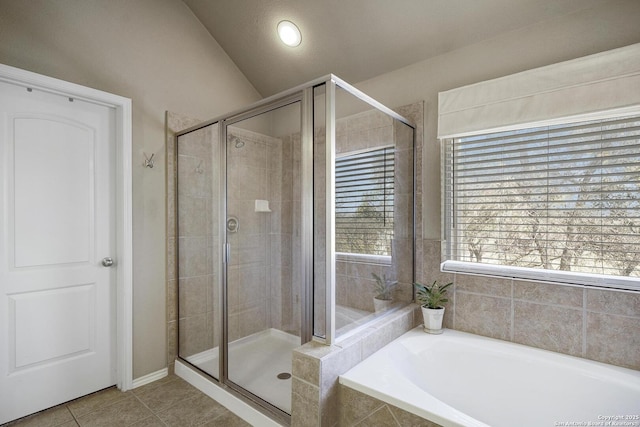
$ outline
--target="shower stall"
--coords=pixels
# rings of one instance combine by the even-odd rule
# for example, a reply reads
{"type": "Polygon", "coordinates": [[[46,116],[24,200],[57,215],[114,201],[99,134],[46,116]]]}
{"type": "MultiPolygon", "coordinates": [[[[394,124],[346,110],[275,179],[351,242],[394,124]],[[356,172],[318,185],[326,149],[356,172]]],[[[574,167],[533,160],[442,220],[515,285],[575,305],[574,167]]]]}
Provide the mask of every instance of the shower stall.
{"type": "Polygon", "coordinates": [[[176,143],[176,207],[178,299],[178,357],[225,389],[286,422],[291,412],[291,362],[293,349],[311,340],[330,345],[360,331],[366,324],[412,301],[414,269],[414,128],[403,118],[332,74],[266,99],[244,109],[178,132],[176,143]],[[374,298],[381,294],[391,299],[381,303],[374,298]]]}

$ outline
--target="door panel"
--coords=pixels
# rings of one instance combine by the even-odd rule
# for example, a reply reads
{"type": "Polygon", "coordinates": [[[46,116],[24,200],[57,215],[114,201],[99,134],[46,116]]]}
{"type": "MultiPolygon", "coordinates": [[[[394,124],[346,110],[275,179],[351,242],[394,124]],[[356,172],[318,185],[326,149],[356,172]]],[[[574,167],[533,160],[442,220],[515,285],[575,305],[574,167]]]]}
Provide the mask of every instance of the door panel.
{"type": "Polygon", "coordinates": [[[15,349],[15,362],[10,364],[9,369],[11,373],[23,368],[55,361],[93,351],[95,347],[95,301],[96,283],[87,285],[13,295],[9,296],[9,328],[10,346],[15,349]],[[64,330],[65,334],[60,334],[59,330],[64,330]]]}
{"type": "Polygon", "coordinates": [[[0,424],[116,384],[115,331],[115,289],[116,267],[102,267],[101,260],[105,257],[115,257],[115,197],[114,192],[115,138],[115,113],[112,108],[0,82],[0,424]]]}
{"type": "MultiPolygon", "coordinates": [[[[92,241],[93,192],[94,182],[92,175],[95,137],[93,129],[53,116],[36,117],[14,117],[14,141],[9,141],[14,154],[13,184],[14,192],[15,268],[90,261],[92,241]]],[[[12,210],[11,197],[8,208],[12,210]]]]}

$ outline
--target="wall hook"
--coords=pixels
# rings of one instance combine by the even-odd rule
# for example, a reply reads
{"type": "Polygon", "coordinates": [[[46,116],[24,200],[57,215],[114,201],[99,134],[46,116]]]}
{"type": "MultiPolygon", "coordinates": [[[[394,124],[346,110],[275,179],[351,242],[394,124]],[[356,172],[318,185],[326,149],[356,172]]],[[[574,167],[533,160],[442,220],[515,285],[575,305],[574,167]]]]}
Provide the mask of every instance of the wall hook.
{"type": "Polygon", "coordinates": [[[152,153],[150,157],[147,157],[146,153],[143,152],[144,158],[145,156],[144,166],[148,168],[153,168],[154,166],[154,159],[155,153],[152,153]]]}

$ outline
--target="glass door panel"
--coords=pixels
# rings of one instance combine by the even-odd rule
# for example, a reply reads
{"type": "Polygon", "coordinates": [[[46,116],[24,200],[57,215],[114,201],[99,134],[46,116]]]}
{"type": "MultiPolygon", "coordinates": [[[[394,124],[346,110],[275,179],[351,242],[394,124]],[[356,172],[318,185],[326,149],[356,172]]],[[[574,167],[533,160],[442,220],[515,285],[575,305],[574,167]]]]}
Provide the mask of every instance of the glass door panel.
{"type": "Polygon", "coordinates": [[[178,174],[177,181],[178,297],[179,341],[178,346],[179,356],[215,378],[219,379],[220,315],[219,297],[221,278],[219,219],[220,205],[219,167],[220,163],[219,124],[215,123],[178,137],[177,150],[178,174]]]}
{"type": "Polygon", "coordinates": [[[233,384],[287,413],[291,410],[291,351],[300,344],[302,289],[300,228],[301,184],[300,102],[295,102],[249,118],[226,125],[226,240],[228,247],[226,299],[227,315],[226,329],[227,341],[227,379],[233,384]]]}

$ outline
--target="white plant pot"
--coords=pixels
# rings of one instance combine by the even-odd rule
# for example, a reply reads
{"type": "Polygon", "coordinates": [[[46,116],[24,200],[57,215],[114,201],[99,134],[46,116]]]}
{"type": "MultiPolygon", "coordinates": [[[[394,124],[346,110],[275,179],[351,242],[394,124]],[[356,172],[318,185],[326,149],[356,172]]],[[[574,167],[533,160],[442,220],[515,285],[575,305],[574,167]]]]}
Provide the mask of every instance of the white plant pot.
{"type": "Polygon", "coordinates": [[[393,300],[384,300],[373,297],[375,312],[379,312],[388,310],[393,304],[393,300]]]}
{"type": "Polygon", "coordinates": [[[424,324],[424,331],[428,333],[435,334],[440,334],[443,332],[442,325],[445,308],[443,307],[437,309],[433,309],[421,307],[423,316],[424,324]]]}

